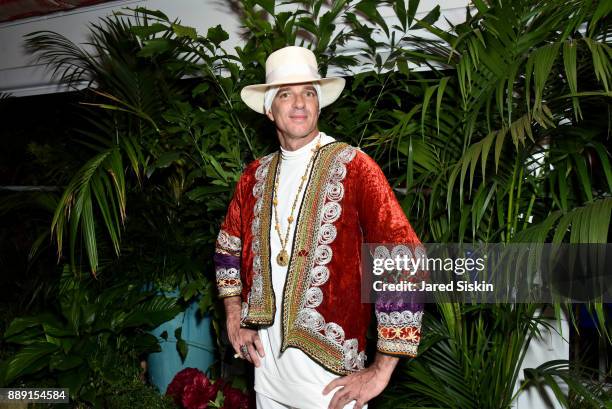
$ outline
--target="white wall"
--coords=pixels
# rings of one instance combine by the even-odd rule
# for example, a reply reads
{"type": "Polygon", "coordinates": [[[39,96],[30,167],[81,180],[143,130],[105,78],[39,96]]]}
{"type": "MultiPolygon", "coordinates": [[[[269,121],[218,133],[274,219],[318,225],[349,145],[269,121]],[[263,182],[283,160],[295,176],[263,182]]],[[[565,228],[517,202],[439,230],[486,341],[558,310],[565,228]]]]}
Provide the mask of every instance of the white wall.
{"type": "MultiPolygon", "coordinates": [[[[223,0],[120,0],[82,8],[0,24],[0,92],[8,92],[16,96],[20,96],[56,92],[64,90],[53,81],[44,67],[36,64],[32,57],[25,52],[23,36],[34,31],[48,30],[60,33],[76,43],[88,42],[88,24],[125,7],[145,6],[149,8],[163,10],[169,17],[180,19],[183,24],[195,27],[200,33],[205,34],[208,28],[220,24],[230,35],[230,39],[223,44],[224,48],[231,50],[240,43],[240,23],[238,17],[229,7],[229,3],[223,0]]],[[[422,0],[416,16],[423,16],[439,3],[443,11],[443,16],[457,23],[464,18],[467,0],[422,0]]],[[[389,24],[393,24],[393,12],[389,7],[380,9],[381,14],[388,20],[389,24]]]]}
{"type": "MultiPolygon", "coordinates": [[[[535,368],[544,363],[553,360],[569,360],[569,340],[570,328],[566,317],[563,315],[561,321],[547,320],[553,329],[538,324],[538,327],[541,332],[541,336],[532,340],[523,362],[517,383],[520,384],[524,379],[523,368],[535,368]]],[[[517,409],[561,409],[562,407],[556,400],[554,393],[550,387],[546,387],[539,391],[534,388],[528,389],[519,394],[515,407],[517,409]]],[[[567,394],[567,385],[562,385],[562,390],[567,394]]]]}
{"type": "Polygon", "coordinates": [[[152,9],[160,9],[171,17],[178,17],[184,24],[196,27],[204,32],[210,27],[221,23],[232,35],[228,44],[237,41],[236,32],[239,26],[238,19],[222,1],[187,0],[174,1],[162,0],[122,0],[49,15],[0,24],[0,91],[9,92],[17,96],[54,92],[59,90],[43,67],[36,65],[31,56],[27,54],[23,46],[23,36],[34,31],[48,30],[60,33],[76,43],[83,43],[88,41],[88,26],[90,22],[95,22],[101,17],[107,16],[124,7],[145,6],[152,9]]]}

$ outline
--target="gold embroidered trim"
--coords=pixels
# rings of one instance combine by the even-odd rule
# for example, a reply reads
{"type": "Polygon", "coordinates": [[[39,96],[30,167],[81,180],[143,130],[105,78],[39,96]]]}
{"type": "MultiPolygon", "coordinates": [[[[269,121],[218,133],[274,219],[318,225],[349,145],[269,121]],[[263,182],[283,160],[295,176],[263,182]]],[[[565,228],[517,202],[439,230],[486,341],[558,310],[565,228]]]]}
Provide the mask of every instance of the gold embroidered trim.
{"type": "Polygon", "coordinates": [[[394,355],[401,355],[413,357],[417,357],[418,343],[406,342],[408,341],[395,340],[379,339],[377,342],[377,350],[383,353],[386,353],[394,355]]]}
{"type": "Polygon", "coordinates": [[[354,158],[356,150],[345,143],[334,143],[323,146],[315,161],[300,210],[288,273],[283,303],[283,351],[289,346],[295,346],[301,349],[313,359],[337,374],[346,374],[364,367],[365,355],[363,351],[359,352],[357,339],[345,340],[344,331],[338,324],[332,322],[326,323],[324,318],[316,309],[323,301],[322,291],[318,287],[328,281],[329,271],[326,266],[333,256],[330,245],[337,235],[333,224],[340,216],[344,189],[342,182],[346,175],[346,164],[354,158]]]}
{"type": "Polygon", "coordinates": [[[267,155],[262,158],[255,172],[256,183],[253,188],[253,195],[256,199],[254,206],[254,216],[251,227],[253,238],[252,246],[253,256],[253,279],[250,292],[247,297],[247,307],[243,314],[244,318],[241,322],[246,325],[271,325],[275,314],[275,299],[272,287],[270,265],[270,246],[271,200],[273,189],[276,169],[279,157],[278,152],[267,155]]]}
{"type": "Polygon", "coordinates": [[[220,284],[219,285],[219,298],[224,298],[233,296],[237,296],[241,295],[241,286],[239,285],[230,285],[226,287],[225,288],[223,283],[222,283],[220,284]]]}

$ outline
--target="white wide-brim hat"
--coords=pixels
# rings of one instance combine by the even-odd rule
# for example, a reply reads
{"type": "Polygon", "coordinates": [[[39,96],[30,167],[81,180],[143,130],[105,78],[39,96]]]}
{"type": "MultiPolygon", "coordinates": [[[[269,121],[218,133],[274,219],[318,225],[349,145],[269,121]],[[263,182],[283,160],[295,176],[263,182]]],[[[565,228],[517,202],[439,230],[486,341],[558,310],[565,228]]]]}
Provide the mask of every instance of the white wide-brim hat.
{"type": "Polygon", "coordinates": [[[314,53],[307,48],[295,46],[288,46],[271,53],[266,61],[266,83],[246,86],[241,91],[241,98],[250,108],[259,113],[264,113],[264,95],[267,88],[278,85],[317,82],[320,86],[322,95],[319,96],[320,108],[326,107],[335,101],[340,95],[345,85],[345,78],[337,77],[321,78],[318,72],[318,66],[314,53]]]}

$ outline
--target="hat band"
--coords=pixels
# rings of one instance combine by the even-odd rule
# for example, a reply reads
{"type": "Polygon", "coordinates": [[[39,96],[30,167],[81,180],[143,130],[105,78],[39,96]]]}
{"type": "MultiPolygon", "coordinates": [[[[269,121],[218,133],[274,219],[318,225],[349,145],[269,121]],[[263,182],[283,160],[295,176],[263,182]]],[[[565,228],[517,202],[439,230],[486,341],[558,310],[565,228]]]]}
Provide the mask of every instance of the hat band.
{"type": "Polygon", "coordinates": [[[317,70],[310,65],[306,64],[284,64],[276,69],[272,70],[266,74],[266,82],[269,83],[276,82],[286,77],[304,75],[309,76],[311,80],[317,80],[322,79],[317,71],[317,70]]]}

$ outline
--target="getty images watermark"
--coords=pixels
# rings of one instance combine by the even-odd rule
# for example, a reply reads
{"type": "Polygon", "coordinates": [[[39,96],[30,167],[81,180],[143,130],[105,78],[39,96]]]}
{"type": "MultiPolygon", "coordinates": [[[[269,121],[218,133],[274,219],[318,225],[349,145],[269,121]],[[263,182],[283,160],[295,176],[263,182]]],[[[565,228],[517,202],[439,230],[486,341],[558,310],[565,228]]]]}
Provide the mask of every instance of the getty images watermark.
{"type": "Polygon", "coordinates": [[[367,243],[362,246],[362,301],[375,302],[383,297],[401,298],[403,302],[475,302],[484,303],[567,302],[612,301],[612,244],[470,244],[443,244],[367,243]]]}

